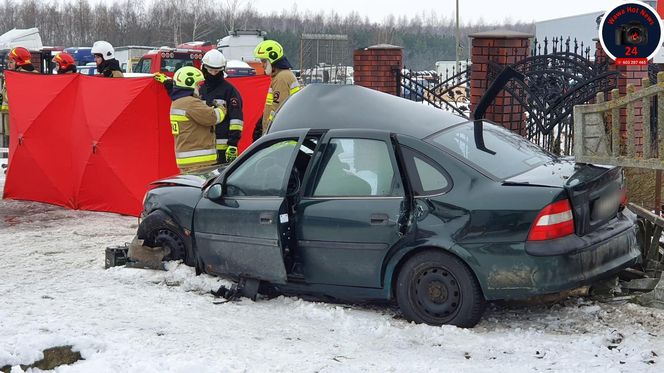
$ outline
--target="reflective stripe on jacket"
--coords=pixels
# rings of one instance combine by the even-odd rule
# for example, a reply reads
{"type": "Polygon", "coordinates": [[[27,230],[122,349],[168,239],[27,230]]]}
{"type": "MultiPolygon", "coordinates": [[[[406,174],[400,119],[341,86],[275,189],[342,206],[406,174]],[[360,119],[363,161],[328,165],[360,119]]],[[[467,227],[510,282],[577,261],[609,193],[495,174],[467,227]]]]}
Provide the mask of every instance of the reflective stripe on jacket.
{"type": "Polygon", "coordinates": [[[216,163],[217,159],[215,132],[215,125],[224,119],[225,113],[222,109],[208,106],[199,98],[187,95],[172,102],[170,116],[172,133],[175,137],[175,143],[176,161],[178,166],[207,165],[216,163]]]}
{"type": "Polygon", "coordinates": [[[286,101],[290,96],[296,93],[300,90],[300,85],[292,71],[288,69],[283,70],[279,69],[272,76],[271,86],[266,99],[266,104],[262,122],[263,134],[265,134],[270,123],[275,114],[278,110],[286,101]]]}
{"type": "Polygon", "coordinates": [[[222,79],[215,82],[206,80],[200,89],[201,98],[210,106],[218,105],[226,108],[226,115],[223,121],[218,124],[216,128],[217,150],[225,150],[229,146],[233,146],[237,147],[242,135],[243,125],[243,114],[242,110],[243,104],[241,96],[238,90],[226,79],[222,79]],[[226,141],[220,144],[221,139],[226,141]]]}

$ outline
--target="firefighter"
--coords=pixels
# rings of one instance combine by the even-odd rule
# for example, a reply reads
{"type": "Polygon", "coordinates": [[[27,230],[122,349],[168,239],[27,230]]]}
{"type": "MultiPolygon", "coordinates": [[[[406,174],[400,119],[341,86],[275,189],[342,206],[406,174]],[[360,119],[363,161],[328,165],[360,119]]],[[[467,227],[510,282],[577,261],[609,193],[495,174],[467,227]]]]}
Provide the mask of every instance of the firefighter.
{"type": "MultiPolygon", "coordinates": [[[[7,56],[7,70],[11,70],[19,72],[24,72],[39,73],[32,64],[31,59],[31,54],[25,47],[14,47],[7,56]]],[[[3,84],[2,89],[2,93],[0,109],[0,113],[2,113],[2,133],[5,137],[9,135],[9,119],[8,106],[9,106],[6,89],[6,84],[3,84]]]]}
{"type": "Polygon", "coordinates": [[[217,158],[215,126],[223,121],[226,113],[224,107],[220,105],[213,107],[208,106],[199,97],[198,86],[204,79],[202,72],[193,66],[185,66],[175,72],[173,89],[170,94],[172,101],[170,116],[172,133],[175,137],[176,162],[182,173],[190,173],[209,165],[217,164],[217,158]]]}
{"type": "Polygon", "coordinates": [[[98,76],[109,77],[122,77],[124,76],[120,67],[119,61],[116,60],[114,56],[114,48],[108,41],[97,41],[92,45],[91,53],[94,55],[97,66],[98,76]]]}
{"type": "Polygon", "coordinates": [[[224,72],[226,65],[226,57],[218,50],[214,49],[205,53],[202,60],[202,71],[205,79],[200,89],[201,98],[206,102],[208,106],[214,106],[215,102],[219,104],[224,105],[227,109],[227,114],[223,122],[216,127],[216,146],[218,153],[218,159],[219,163],[225,163],[232,162],[238,156],[238,144],[242,135],[243,123],[242,101],[241,96],[235,87],[225,79],[224,72]]]}
{"type": "Polygon", "coordinates": [[[258,44],[254,51],[254,56],[261,60],[266,75],[270,75],[272,79],[270,88],[267,97],[263,117],[256,126],[253,135],[254,142],[256,140],[266,132],[276,112],[285,102],[290,96],[296,93],[300,90],[300,86],[295,76],[291,70],[292,66],[287,59],[284,54],[282,46],[277,42],[273,40],[267,40],[258,44]]]}
{"type": "Polygon", "coordinates": [[[56,55],[51,61],[56,65],[57,69],[57,74],[67,74],[76,72],[76,66],[75,62],[73,58],[69,53],[61,52],[56,55]]]}

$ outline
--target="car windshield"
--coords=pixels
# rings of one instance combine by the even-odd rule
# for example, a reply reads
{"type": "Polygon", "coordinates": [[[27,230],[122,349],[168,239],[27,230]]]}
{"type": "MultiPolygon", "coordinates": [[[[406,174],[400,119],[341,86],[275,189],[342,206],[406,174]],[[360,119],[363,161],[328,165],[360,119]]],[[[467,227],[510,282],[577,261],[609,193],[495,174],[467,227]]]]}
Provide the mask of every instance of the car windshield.
{"type": "Polygon", "coordinates": [[[193,60],[189,57],[185,55],[179,56],[181,55],[177,55],[172,58],[163,58],[161,61],[160,71],[165,72],[175,72],[180,68],[186,66],[193,66],[193,60]]]}
{"type": "Polygon", "coordinates": [[[525,172],[547,162],[554,161],[556,157],[523,137],[504,128],[484,121],[483,126],[484,149],[478,147],[474,134],[474,122],[463,123],[435,134],[427,140],[437,146],[453,153],[471,165],[497,179],[503,180],[525,172]]]}

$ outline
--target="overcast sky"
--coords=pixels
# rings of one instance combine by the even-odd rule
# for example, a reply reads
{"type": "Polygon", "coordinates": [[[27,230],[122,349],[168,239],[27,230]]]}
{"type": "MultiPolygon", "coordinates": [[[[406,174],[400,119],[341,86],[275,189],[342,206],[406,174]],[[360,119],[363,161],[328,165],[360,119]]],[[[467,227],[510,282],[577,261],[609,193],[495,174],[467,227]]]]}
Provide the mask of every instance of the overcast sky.
{"type": "MultiPolygon", "coordinates": [[[[626,1],[621,0],[466,0],[459,0],[461,22],[466,23],[470,21],[475,23],[481,18],[488,23],[497,23],[509,18],[513,21],[537,21],[607,10],[626,1]]],[[[329,12],[333,10],[340,14],[344,15],[354,10],[373,21],[382,22],[389,14],[402,15],[410,17],[434,10],[438,15],[453,16],[456,0],[374,0],[370,1],[352,0],[328,0],[324,1],[316,0],[251,0],[252,5],[255,9],[266,12],[279,11],[286,9],[291,9],[295,3],[300,11],[308,10],[329,12]]],[[[239,0],[246,5],[248,0],[239,0]]]]}

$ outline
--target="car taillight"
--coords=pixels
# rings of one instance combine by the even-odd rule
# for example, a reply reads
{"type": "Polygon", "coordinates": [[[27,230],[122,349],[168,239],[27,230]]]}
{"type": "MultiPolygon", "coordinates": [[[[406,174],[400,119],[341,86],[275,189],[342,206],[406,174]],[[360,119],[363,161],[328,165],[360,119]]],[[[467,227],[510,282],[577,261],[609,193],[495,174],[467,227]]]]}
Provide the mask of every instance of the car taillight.
{"type": "Polygon", "coordinates": [[[621,211],[627,206],[629,202],[627,192],[625,188],[624,187],[621,191],[620,204],[619,210],[621,211]]]}
{"type": "Polygon", "coordinates": [[[548,205],[540,211],[529,233],[528,238],[529,241],[537,241],[554,239],[563,237],[574,233],[574,224],[572,210],[568,200],[564,199],[548,205]]]}

